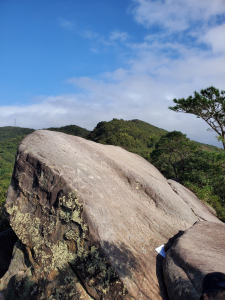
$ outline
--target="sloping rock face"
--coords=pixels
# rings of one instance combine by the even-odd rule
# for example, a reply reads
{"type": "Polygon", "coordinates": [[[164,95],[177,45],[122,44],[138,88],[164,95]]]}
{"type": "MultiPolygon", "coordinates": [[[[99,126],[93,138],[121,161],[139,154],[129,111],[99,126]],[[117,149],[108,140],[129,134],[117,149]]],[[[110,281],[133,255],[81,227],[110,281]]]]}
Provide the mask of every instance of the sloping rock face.
{"type": "MultiPolygon", "coordinates": [[[[197,216],[189,203],[176,193],[157,169],[142,158],[119,147],[102,145],[81,138],[60,133],[40,130],[33,133],[25,138],[19,147],[11,184],[8,190],[6,205],[12,228],[20,239],[15,246],[12,260],[8,271],[0,282],[0,290],[7,300],[14,299],[27,299],[32,300],[43,299],[94,299],[98,300],[141,299],[167,299],[159,273],[162,264],[159,260],[155,248],[165,243],[180,230],[185,230],[201,219],[200,212],[197,216]]],[[[209,212],[204,212],[204,220],[213,219],[219,223],[218,219],[209,212]]],[[[201,201],[193,198],[194,203],[201,201]]]]}
{"type": "Polygon", "coordinates": [[[170,179],[168,182],[171,187],[174,191],[176,193],[177,193],[190,208],[198,218],[200,220],[204,221],[219,222],[219,220],[214,217],[216,215],[216,211],[211,207],[198,200],[194,193],[179,183],[175,181],[170,179]],[[208,215],[210,211],[212,215],[208,215]]]}
{"type": "Polygon", "coordinates": [[[202,281],[205,275],[212,272],[220,272],[224,273],[225,267],[225,238],[224,240],[225,232],[225,223],[201,222],[197,222],[193,226],[177,239],[176,239],[171,248],[167,251],[163,267],[165,280],[170,300],[199,300],[201,293],[201,287],[202,281]]]}

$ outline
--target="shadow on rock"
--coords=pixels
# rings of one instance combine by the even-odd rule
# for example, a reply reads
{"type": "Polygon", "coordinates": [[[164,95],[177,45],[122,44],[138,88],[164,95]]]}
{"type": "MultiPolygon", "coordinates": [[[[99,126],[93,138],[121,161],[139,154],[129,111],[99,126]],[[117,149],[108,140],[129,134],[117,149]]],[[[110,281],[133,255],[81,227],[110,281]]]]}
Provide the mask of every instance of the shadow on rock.
{"type": "Polygon", "coordinates": [[[1,203],[0,206],[0,232],[2,232],[6,231],[6,230],[11,228],[9,222],[8,217],[8,213],[6,211],[5,207],[5,203],[1,203]]]}
{"type": "Polygon", "coordinates": [[[168,240],[168,241],[164,246],[165,251],[166,251],[170,250],[168,249],[171,248],[173,244],[176,240],[177,239],[183,235],[185,231],[181,231],[181,229],[178,233],[168,240]]]}
{"type": "MultiPolygon", "coordinates": [[[[16,246],[14,257],[18,260],[10,265],[14,270],[14,275],[12,272],[5,289],[2,290],[6,300],[11,300],[15,299],[22,300],[44,300],[49,299],[72,300],[81,299],[88,300],[92,299],[101,300],[108,300],[133,299],[119,278],[120,277],[132,276],[130,270],[137,267],[137,262],[127,247],[123,244],[117,246],[104,241],[100,247],[91,246],[89,250],[81,256],[77,255],[77,258],[67,263],[61,268],[56,268],[47,272],[40,266],[35,265],[30,261],[28,248],[19,241],[16,246]]],[[[9,276],[11,271],[7,273],[9,276]]]]}
{"type": "MultiPolygon", "coordinates": [[[[158,253],[156,260],[156,273],[158,280],[160,292],[160,294],[163,300],[169,300],[168,292],[167,291],[167,287],[164,279],[163,268],[163,263],[165,258],[159,254],[158,253]]],[[[168,240],[168,241],[164,246],[165,251],[168,251],[172,246],[176,239],[182,236],[184,232],[185,231],[179,231],[178,233],[168,240]]]]}
{"type": "Polygon", "coordinates": [[[138,269],[138,262],[135,256],[134,255],[127,246],[123,243],[122,243],[118,246],[114,244],[112,244],[108,242],[103,242],[102,248],[105,254],[105,256],[109,258],[114,258],[111,262],[115,269],[119,271],[120,277],[131,277],[132,273],[131,271],[137,269],[138,269]]]}
{"type": "Polygon", "coordinates": [[[12,257],[13,248],[15,243],[17,242],[18,238],[12,229],[9,229],[0,233],[0,278],[2,278],[7,271],[9,267],[12,257]]]}
{"type": "Polygon", "coordinates": [[[167,292],[167,288],[164,280],[163,269],[163,265],[164,257],[159,254],[158,254],[156,258],[156,273],[159,285],[160,294],[162,298],[162,300],[169,300],[169,297],[167,292]]]}

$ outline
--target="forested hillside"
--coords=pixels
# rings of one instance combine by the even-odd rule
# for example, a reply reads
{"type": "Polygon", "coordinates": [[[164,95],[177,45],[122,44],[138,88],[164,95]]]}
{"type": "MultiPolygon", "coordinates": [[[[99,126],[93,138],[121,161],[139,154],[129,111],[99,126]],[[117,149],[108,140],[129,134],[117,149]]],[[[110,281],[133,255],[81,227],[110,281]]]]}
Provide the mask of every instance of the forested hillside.
{"type": "Polygon", "coordinates": [[[14,127],[10,126],[6,126],[4,127],[0,127],[0,142],[5,140],[21,136],[25,136],[33,132],[35,130],[33,129],[28,128],[14,127]]]}
{"type": "Polygon", "coordinates": [[[0,146],[0,203],[4,201],[5,201],[6,194],[7,188],[10,182],[11,176],[13,169],[15,159],[15,155],[18,147],[20,143],[26,135],[34,131],[35,130],[27,130],[29,129],[24,130],[24,128],[21,128],[21,132],[18,127],[17,130],[13,132],[13,130],[9,129],[9,134],[7,135],[5,131],[0,128],[0,139],[1,137],[0,146]],[[1,136],[1,131],[3,132],[3,136],[1,136]],[[27,134],[23,134],[26,132],[27,134]],[[9,136],[9,138],[6,137],[9,136]]]}
{"type": "MultiPolygon", "coordinates": [[[[164,135],[168,133],[168,131],[157,127],[142,121],[136,119],[132,120],[126,121],[122,119],[114,119],[108,122],[104,121],[98,123],[94,130],[90,132],[87,138],[96,142],[104,144],[109,144],[113,145],[120,146],[127,150],[138,154],[145,158],[145,159],[150,160],[150,154],[155,147],[155,145],[160,139],[164,135]]],[[[223,152],[223,149],[214,146],[196,142],[195,143],[202,149],[210,151],[214,151],[223,152]]]]}
{"type": "Polygon", "coordinates": [[[163,129],[159,128],[147,123],[136,119],[128,121],[121,119],[113,119],[112,121],[106,122],[102,122],[98,123],[94,130],[86,137],[89,139],[99,143],[120,146],[127,150],[138,154],[148,160],[150,159],[150,154],[155,144],[160,138],[163,135],[167,133],[167,131],[163,129]]]}
{"type": "MultiPolygon", "coordinates": [[[[76,125],[72,125],[56,128],[47,128],[50,130],[83,137],[99,143],[115,145],[140,155],[156,166],[165,177],[170,178],[174,178],[195,192],[199,198],[203,200],[215,208],[221,220],[225,221],[225,182],[224,178],[225,170],[225,154],[224,150],[213,146],[191,141],[183,134],[178,132],[170,132],[147,123],[136,119],[128,121],[121,119],[114,119],[108,122],[104,121],[97,124],[93,131],[89,131],[76,125]]],[[[20,143],[24,137],[34,131],[34,129],[14,127],[0,127],[0,204],[5,202],[7,189],[9,185],[13,169],[16,151],[20,143]]],[[[7,224],[0,220],[0,232],[7,224]]]]}
{"type": "Polygon", "coordinates": [[[68,126],[58,127],[51,127],[46,130],[48,130],[60,132],[72,135],[79,136],[85,138],[86,138],[90,131],[84,128],[78,127],[80,126],[72,125],[66,125],[68,126]]]}

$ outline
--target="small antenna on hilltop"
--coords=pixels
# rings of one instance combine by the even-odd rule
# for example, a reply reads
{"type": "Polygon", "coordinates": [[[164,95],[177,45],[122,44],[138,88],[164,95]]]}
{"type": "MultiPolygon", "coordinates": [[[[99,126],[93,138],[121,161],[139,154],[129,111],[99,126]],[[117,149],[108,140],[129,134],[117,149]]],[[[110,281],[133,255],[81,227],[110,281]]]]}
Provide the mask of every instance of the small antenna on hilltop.
{"type": "Polygon", "coordinates": [[[16,127],[16,119],[15,117],[14,123],[14,127],[16,127]]]}

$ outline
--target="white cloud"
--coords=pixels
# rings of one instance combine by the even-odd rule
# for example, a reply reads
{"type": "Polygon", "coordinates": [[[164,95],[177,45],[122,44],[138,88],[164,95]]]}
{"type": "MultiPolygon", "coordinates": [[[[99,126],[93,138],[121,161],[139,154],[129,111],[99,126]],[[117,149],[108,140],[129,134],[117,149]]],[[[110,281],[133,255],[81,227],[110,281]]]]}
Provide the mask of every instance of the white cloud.
{"type": "MultiPolygon", "coordinates": [[[[212,28],[201,37],[200,40],[212,47],[213,52],[218,53],[218,52],[223,53],[225,54],[225,24],[222,24],[222,25],[212,28]]],[[[225,1],[224,4],[225,6],[225,1]]]]}
{"type": "Polygon", "coordinates": [[[72,22],[68,20],[62,19],[60,19],[59,22],[60,26],[68,30],[74,30],[75,28],[75,24],[72,22]]]}
{"type": "Polygon", "coordinates": [[[102,74],[102,78],[106,78],[116,82],[124,80],[129,72],[127,72],[129,71],[122,68],[118,68],[120,69],[116,69],[113,73],[111,72],[106,72],[102,74]]]}
{"type": "Polygon", "coordinates": [[[147,27],[157,24],[161,25],[174,31],[179,31],[187,29],[191,26],[193,22],[200,21],[204,21],[208,22],[211,18],[225,13],[225,4],[224,0],[187,0],[165,0],[163,1],[159,0],[155,1],[149,0],[132,0],[135,5],[132,10],[131,10],[134,16],[136,21],[147,27]]]}
{"type": "Polygon", "coordinates": [[[82,30],[80,33],[80,35],[84,38],[90,39],[94,39],[98,38],[98,34],[90,30],[82,30]]]}
{"type": "Polygon", "coordinates": [[[110,40],[117,40],[126,41],[129,37],[129,36],[127,32],[113,31],[112,33],[111,31],[110,40]]]}

